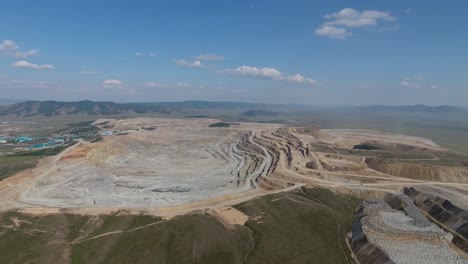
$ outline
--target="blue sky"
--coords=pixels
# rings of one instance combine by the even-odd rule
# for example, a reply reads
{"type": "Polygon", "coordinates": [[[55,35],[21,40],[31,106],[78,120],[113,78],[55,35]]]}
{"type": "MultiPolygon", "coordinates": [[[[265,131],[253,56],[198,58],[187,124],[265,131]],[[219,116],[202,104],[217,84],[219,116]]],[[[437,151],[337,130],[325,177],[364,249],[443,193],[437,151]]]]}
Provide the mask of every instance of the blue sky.
{"type": "Polygon", "coordinates": [[[442,104],[467,105],[468,91],[468,23],[465,17],[468,1],[453,1],[449,6],[442,1],[252,1],[17,1],[2,2],[0,12],[0,98],[26,99],[144,101],[217,100],[324,105],[407,104],[421,103],[435,105],[442,104]]]}

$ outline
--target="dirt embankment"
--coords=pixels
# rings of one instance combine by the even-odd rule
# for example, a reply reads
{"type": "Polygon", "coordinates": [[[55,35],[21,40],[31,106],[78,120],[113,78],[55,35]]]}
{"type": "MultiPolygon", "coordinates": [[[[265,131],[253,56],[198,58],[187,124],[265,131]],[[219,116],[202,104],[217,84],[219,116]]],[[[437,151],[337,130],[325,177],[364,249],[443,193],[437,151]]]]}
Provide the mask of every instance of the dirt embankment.
{"type": "Polygon", "coordinates": [[[452,182],[455,183],[468,183],[468,170],[462,168],[454,167],[434,166],[417,164],[390,162],[373,158],[367,158],[365,162],[369,168],[387,174],[400,177],[428,181],[452,182]]]}
{"type": "Polygon", "coordinates": [[[350,240],[351,247],[355,256],[361,264],[393,264],[394,262],[379,248],[370,242],[367,237],[363,230],[361,219],[364,215],[363,212],[364,208],[361,206],[356,213],[358,220],[353,224],[352,231],[352,236],[350,240]]]}

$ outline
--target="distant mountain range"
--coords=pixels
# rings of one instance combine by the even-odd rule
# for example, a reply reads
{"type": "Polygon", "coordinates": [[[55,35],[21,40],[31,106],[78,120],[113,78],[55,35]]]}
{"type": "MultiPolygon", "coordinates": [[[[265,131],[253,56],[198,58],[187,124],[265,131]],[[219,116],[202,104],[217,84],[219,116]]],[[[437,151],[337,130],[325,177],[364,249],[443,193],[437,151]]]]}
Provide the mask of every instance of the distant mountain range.
{"type": "Polygon", "coordinates": [[[0,116],[12,115],[25,117],[38,116],[52,116],[80,114],[95,115],[114,115],[135,113],[137,114],[154,113],[169,114],[175,111],[180,111],[186,109],[240,109],[245,110],[259,105],[260,104],[229,102],[214,102],[196,101],[174,102],[140,103],[125,103],[103,102],[97,102],[86,100],[85,101],[71,102],[47,101],[28,101],[0,107],[0,116]]]}
{"type": "MultiPolygon", "coordinates": [[[[282,105],[230,102],[187,101],[181,102],[130,103],[98,102],[86,100],[75,102],[45,101],[29,101],[6,105],[0,107],[0,116],[6,116],[8,115],[26,117],[37,116],[53,116],[83,114],[90,115],[109,115],[130,114],[134,113],[139,114],[153,113],[168,114],[175,112],[184,111],[188,112],[192,109],[203,110],[231,110],[238,111],[245,116],[265,116],[273,117],[282,112],[307,111],[320,109],[320,108],[301,105],[282,105]]],[[[393,111],[416,112],[440,112],[438,113],[466,111],[466,109],[446,105],[436,106],[417,105],[401,106],[394,106],[372,105],[371,106],[353,107],[350,109],[361,111],[393,111]]]]}
{"type": "Polygon", "coordinates": [[[460,112],[465,110],[462,108],[446,105],[434,106],[430,106],[419,104],[417,105],[408,105],[396,106],[374,105],[358,107],[357,108],[358,110],[375,111],[392,111],[415,112],[436,112],[440,113],[445,112],[460,112]]]}

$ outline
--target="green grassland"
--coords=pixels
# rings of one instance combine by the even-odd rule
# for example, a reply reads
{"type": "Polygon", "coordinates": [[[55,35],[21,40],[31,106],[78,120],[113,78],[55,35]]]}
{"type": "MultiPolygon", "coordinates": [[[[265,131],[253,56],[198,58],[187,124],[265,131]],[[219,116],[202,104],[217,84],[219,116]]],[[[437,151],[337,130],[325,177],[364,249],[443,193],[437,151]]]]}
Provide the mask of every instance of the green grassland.
{"type": "Polygon", "coordinates": [[[58,146],[53,148],[49,148],[32,151],[17,153],[5,156],[0,156],[0,181],[15,174],[24,170],[34,168],[42,157],[57,155],[58,154],[69,146],[68,144],[66,145],[58,146]]]}
{"type": "Polygon", "coordinates": [[[36,166],[38,159],[38,157],[32,156],[2,156],[4,157],[0,157],[0,181],[15,174],[23,170],[32,168],[36,166]]]}
{"type": "Polygon", "coordinates": [[[156,217],[141,215],[119,215],[83,216],[64,214],[41,216],[30,216],[11,211],[0,214],[0,247],[3,251],[0,255],[0,263],[141,263],[271,263],[349,263],[350,255],[344,241],[345,232],[349,231],[354,220],[353,211],[358,204],[358,200],[322,189],[305,189],[287,193],[273,194],[258,198],[234,206],[249,216],[250,220],[243,226],[239,225],[228,227],[219,222],[214,216],[205,212],[198,212],[165,220],[156,217]]]}

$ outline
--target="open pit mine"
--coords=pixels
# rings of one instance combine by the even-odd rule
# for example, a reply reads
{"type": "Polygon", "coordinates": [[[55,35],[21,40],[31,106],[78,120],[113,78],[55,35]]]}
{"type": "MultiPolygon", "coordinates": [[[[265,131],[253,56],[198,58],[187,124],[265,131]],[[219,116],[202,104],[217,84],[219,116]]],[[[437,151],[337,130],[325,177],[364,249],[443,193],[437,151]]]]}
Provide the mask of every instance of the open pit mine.
{"type": "MultiPolygon", "coordinates": [[[[129,214],[150,214],[168,218],[196,210],[209,210],[220,214],[226,208],[259,196],[289,191],[305,186],[328,188],[337,193],[355,196],[364,200],[356,211],[356,222],[347,235],[348,244],[356,263],[467,263],[468,245],[468,170],[461,167],[444,168],[403,162],[390,162],[371,155],[369,151],[350,152],[354,147],[372,145],[390,151],[415,151],[435,153],[445,151],[429,139],[400,135],[393,135],[371,130],[354,130],[295,128],[276,124],[242,123],[221,123],[213,119],[182,119],[135,118],[121,120],[103,119],[93,122],[106,136],[95,142],[80,141],[56,156],[42,159],[39,165],[32,170],[22,172],[0,182],[0,210],[17,210],[24,213],[41,214],[64,212],[83,214],[103,214],[122,209],[129,214]]],[[[437,159],[437,154],[422,159],[437,159]]]]}

